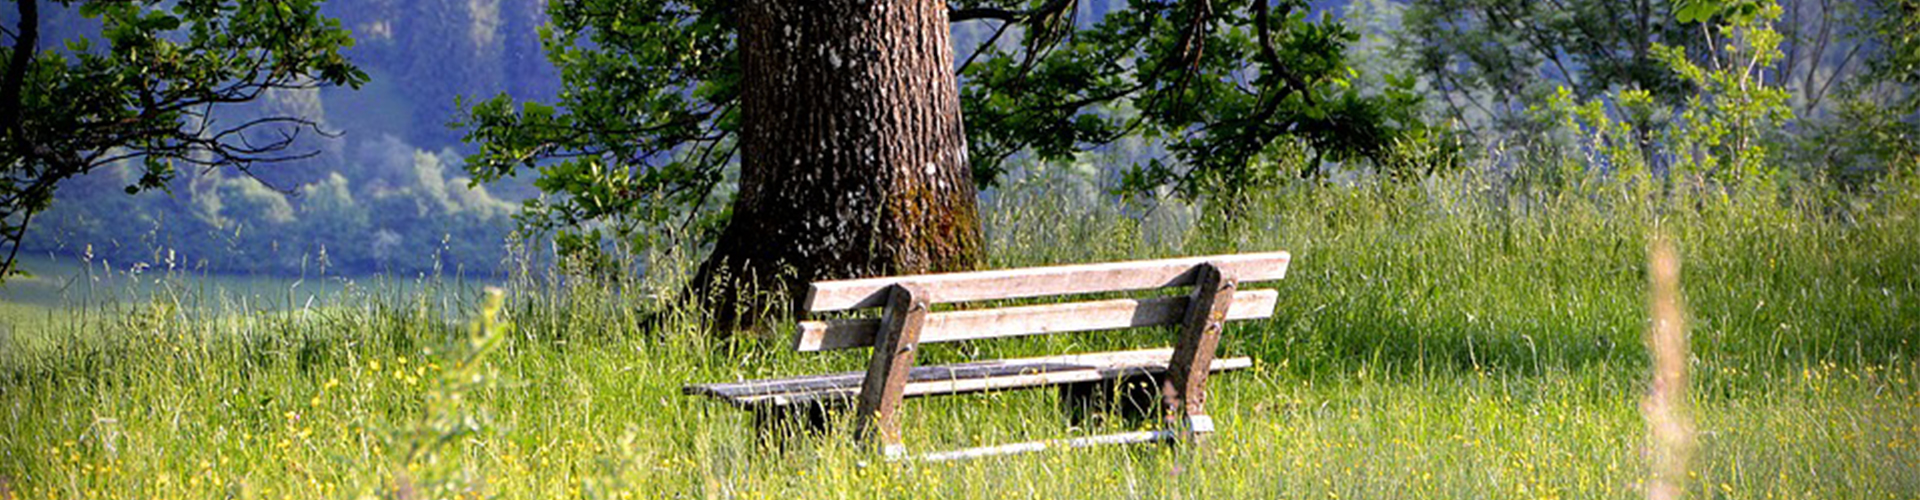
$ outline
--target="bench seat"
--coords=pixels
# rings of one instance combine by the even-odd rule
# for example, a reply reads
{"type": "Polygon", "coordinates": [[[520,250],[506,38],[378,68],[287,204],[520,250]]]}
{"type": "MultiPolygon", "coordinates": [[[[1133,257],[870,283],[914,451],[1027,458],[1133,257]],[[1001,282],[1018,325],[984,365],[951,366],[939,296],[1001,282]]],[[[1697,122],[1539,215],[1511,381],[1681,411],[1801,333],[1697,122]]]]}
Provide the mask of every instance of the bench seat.
{"type": "MultiPolygon", "coordinates": [[[[1166,372],[1174,348],[1150,349],[1077,354],[913,367],[909,372],[902,396],[907,398],[987,391],[1023,389],[1108,380],[1144,375],[1158,377],[1166,372]]],[[[852,371],[832,374],[693,385],[683,387],[684,394],[710,396],[743,409],[762,409],[805,404],[837,405],[850,403],[857,398],[867,372],[852,371]]],[[[1215,358],[1210,365],[1211,372],[1233,371],[1252,367],[1248,357],[1215,358]]]]}

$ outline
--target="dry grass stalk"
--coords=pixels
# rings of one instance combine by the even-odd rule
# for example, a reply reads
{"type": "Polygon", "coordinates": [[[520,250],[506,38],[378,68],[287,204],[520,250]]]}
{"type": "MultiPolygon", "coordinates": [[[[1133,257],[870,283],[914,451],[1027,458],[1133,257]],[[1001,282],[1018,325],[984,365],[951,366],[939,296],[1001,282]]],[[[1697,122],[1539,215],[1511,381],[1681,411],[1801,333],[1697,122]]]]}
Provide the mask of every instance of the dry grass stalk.
{"type": "Polygon", "coordinates": [[[1648,499],[1669,500],[1682,498],[1687,477],[1688,461],[1694,446],[1694,430],[1687,406],[1687,379],[1688,347],[1683,298],[1679,287],[1680,263],[1670,239],[1663,235],[1655,235],[1649,253],[1649,307],[1652,320],[1645,339],[1652,357],[1653,375],[1649,392],[1641,407],[1648,426],[1651,452],[1651,477],[1646,489],[1648,499]]]}

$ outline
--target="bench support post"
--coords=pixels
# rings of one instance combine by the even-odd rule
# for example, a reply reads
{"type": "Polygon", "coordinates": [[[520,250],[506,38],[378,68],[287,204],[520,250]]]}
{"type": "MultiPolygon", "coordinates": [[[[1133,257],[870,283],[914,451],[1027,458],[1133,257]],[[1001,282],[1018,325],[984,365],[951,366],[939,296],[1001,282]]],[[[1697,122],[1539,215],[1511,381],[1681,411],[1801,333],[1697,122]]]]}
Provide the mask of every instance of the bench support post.
{"type": "Polygon", "coordinates": [[[1196,266],[1193,293],[1162,387],[1162,399],[1166,407],[1165,417],[1170,429],[1177,430],[1190,437],[1212,432],[1212,420],[1205,414],[1206,383],[1237,283],[1235,278],[1210,262],[1196,266]]]}
{"type": "Polygon", "coordinates": [[[897,411],[903,399],[904,389],[914,362],[919,336],[930,307],[927,294],[911,283],[899,283],[891,290],[888,303],[881,320],[882,324],[858,399],[855,435],[863,441],[877,438],[880,451],[889,456],[902,455],[904,451],[897,411]]]}

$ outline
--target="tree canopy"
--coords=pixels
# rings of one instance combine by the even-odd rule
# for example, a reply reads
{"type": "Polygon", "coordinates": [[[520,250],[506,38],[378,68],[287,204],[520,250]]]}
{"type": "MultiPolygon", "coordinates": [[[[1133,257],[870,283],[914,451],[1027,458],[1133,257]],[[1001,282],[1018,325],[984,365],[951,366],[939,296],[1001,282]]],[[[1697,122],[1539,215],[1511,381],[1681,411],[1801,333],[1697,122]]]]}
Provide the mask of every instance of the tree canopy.
{"type": "Polygon", "coordinates": [[[230,168],[246,173],[263,164],[302,158],[313,153],[295,148],[302,133],[327,133],[306,117],[283,115],[237,117],[220,114],[220,107],[252,101],[270,92],[334,85],[360,86],[368,77],[339,53],[353,41],[337,21],[320,16],[316,0],[52,1],[62,7],[77,4],[82,16],[100,22],[99,36],[53,41],[40,39],[40,1],[17,0],[19,16],[0,65],[0,170],[0,236],[9,248],[0,270],[11,270],[14,256],[34,214],[48,207],[60,182],[117,162],[138,162],[144,170],[125,190],[130,193],[165,187],[181,168],[230,168]]]}

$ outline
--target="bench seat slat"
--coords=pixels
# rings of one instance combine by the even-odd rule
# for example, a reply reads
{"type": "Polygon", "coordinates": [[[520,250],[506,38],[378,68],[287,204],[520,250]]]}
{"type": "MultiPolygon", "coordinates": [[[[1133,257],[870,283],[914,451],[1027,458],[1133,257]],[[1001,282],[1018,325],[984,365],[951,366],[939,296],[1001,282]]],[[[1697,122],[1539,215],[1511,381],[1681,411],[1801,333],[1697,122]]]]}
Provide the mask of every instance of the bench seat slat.
{"type": "MultiPolygon", "coordinates": [[[[910,373],[904,392],[906,398],[996,390],[1006,390],[1115,379],[1132,375],[1164,373],[1173,352],[1171,348],[1138,350],[999,360],[945,365],[916,367],[910,373]]],[[[864,372],[845,372],[834,374],[687,386],[682,389],[686,394],[711,396],[743,408],[851,400],[859,391],[864,372]]],[[[1243,369],[1252,366],[1250,357],[1215,359],[1210,369],[1217,372],[1243,369]]]]}
{"type": "MultiPolygon", "coordinates": [[[[1172,325],[1183,320],[1189,299],[1186,295],[1140,299],[1120,299],[993,309],[943,312],[930,314],[920,334],[919,343],[934,343],[1015,336],[1172,325]]],[[[879,320],[871,318],[801,321],[797,326],[796,350],[808,352],[873,346],[879,328],[879,320]]],[[[1259,319],[1271,316],[1279,294],[1272,289],[1236,292],[1227,320],[1259,319]]]]}
{"type": "Polygon", "coordinates": [[[1269,281],[1284,278],[1291,254],[1276,252],[1228,255],[971,272],[904,276],[817,282],[811,285],[804,305],[807,312],[823,312],[882,306],[886,300],[888,286],[907,280],[920,285],[934,303],[944,303],[1149,289],[1191,285],[1195,275],[1193,270],[1197,264],[1212,262],[1241,282],[1269,281]]]}

